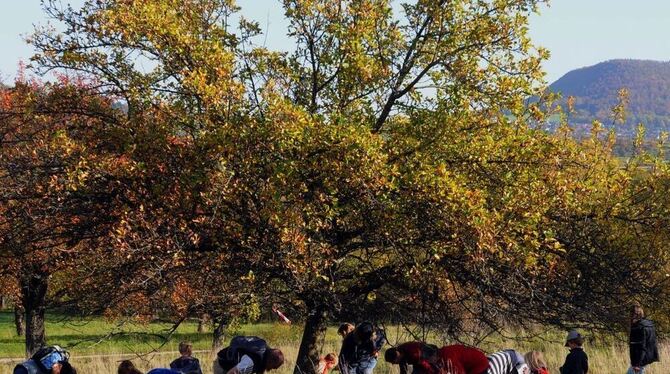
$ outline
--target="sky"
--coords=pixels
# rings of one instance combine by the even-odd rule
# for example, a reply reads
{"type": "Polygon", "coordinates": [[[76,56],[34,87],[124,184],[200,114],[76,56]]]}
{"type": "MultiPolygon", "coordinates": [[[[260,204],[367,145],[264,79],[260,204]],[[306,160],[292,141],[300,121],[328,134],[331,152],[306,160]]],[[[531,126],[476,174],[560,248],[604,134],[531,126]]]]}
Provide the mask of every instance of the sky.
{"type": "MultiPolygon", "coordinates": [[[[553,0],[550,7],[543,6],[539,15],[532,16],[529,29],[535,43],[549,49],[552,57],[544,64],[549,84],[570,70],[617,58],[648,59],[666,61],[670,60],[670,0],[553,0]]],[[[33,51],[22,39],[30,33],[36,24],[44,24],[48,21],[40,9],[40,0],[0,0],[3,10],[0,14],[0,45],[3,51],[0,55],[0,81],[10,81],[15,75],[20,60],[27,62],[33,51]]],[[[286,49],[291,46],[285,36],[286,25],[279,0],[237,0],[245,17],[258,21],[267,32],[266,43],[269,48],[286,49]]],[[[61,0],[65,3],[81,5],[84,0],[61,0]]]]}

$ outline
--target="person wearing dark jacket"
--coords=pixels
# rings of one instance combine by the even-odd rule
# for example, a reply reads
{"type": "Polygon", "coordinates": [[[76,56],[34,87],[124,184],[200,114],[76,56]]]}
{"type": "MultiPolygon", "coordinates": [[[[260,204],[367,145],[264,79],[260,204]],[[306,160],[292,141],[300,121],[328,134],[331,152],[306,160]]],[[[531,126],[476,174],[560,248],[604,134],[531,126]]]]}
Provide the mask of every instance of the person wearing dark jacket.
{"type": "Polygon", "coordinates": [[[386,341],[386,337],[384,331],[376,327],[371,322],[363,322],[354,329],[355,330],[344,337],[339,356],[339,367],[342,374],[371,374],[377,363],[378,354],[382,347],[386,341]]]}
{"type": "Polygon", "coordinates": [[[277,369],[283,365],[284,361],[282,350],[270,348],[263,339],[253,336],[237,336],[232,339],[230,345],[217,353],[217,359],[215,360],[213,370],[215,374],[263,374],[265,371],[277,369]]]}
{"type": "Polygon", "coordinates": [[[199,361],[197,358],[192,357],[192,344],[189,342],[181,342],[179,345],[179,351],[181,356],[170,363],[170,368],[183,374],[202,374],[202,372],[199,361]]]}
{"type": "Polygon", "coordinates": [[[570,348],[570,352],[567,356],[564,364],[560,369],[560,374],[584,374],[588,373],[588,357],[582,348],[583,342],[583,337],[575,330],[573,330],[568,333],[565,346],[570,348]]]}
{"type": "Polygon", "coordinates": [[[657,345],[655,328],[653,322],[645,318],[643,308],[639,305],[633,305],[631,312],[631,326],[629,338],[629,346],[631,366],[628,371],[628,374],[643,374],[647,365],[659,361],[659,355],[657,345]]]}

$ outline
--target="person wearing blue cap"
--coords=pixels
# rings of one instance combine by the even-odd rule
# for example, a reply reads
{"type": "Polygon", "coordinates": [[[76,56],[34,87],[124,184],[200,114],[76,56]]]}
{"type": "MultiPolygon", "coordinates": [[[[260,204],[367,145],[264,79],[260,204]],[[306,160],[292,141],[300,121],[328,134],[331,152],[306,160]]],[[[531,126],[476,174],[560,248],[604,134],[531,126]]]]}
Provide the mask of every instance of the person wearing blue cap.
{"type": "Polygon", "coordinates": [[[571,330],[567,336],[565,346],[571,349],[566,358],[565,363],[560,369],[560,374],[586,374],[588,371],[588,357],[582,348],[583,342],[583,338],[579,332],[575,330],[571,330]]]}

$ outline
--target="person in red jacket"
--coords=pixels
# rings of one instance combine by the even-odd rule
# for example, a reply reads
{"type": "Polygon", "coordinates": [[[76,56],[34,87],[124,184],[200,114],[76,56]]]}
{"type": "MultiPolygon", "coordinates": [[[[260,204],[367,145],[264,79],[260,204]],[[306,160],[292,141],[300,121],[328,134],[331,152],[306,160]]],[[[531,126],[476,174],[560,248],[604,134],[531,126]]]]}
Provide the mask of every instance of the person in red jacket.
{"type": "Polygon", "coordinates": [[[481,351],[479,349],[458,344],[442,347],[438,352],[440,363],[446,368],[450,363],[454,374],[485,374],[489,367],[489,362],[485,354],[481,351]]]}
{"type": "Polygon", "coordinates": [[[411,342],[407,342],[386,350],[385,355],[385,361],[394,364],[400,365],[400,374],[408,374],[408,365],[413,365],[414,373],[421,374],[436,374],[435,366],[437,363],[437,352],[438,350],[436,346],[416,341],[411,342]]]}
{"type": "Polygon", "coordinates": [[[488,371],[489,363],[485,354],[476,348],[467,347],[463,345],[451,345],[436,349],[436,346],[418,342],[409,342],[386,351],[385,360],[391,363],[400,365],[401,374],[407,374],[407,365],[412,365],[416,374],[484,374],[488,371]]]}

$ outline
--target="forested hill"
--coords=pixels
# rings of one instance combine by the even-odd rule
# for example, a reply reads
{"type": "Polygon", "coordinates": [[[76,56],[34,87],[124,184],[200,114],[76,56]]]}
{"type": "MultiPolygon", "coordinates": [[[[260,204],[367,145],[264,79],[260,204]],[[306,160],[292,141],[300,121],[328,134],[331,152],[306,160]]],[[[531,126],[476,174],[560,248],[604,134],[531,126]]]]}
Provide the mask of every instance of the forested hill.
{"type": "Polygon", "coordinates": [[[650,134],[656,133],[660,130],[670,129],[670,62],[664,62],[644,60],[611,60],[592,66],[570,71],[550,86],[550,90],[554,92],[561,92],[564,97],[574,96],[577,114],[573,116],[573,121],[591,122],[595,118],[599,119],[606,123],[611,122],[611,109],[617,102],[617,93],[620,88],[625,88],[629,89],[628,124],[643,122],[647,125],[650,134]]]}

